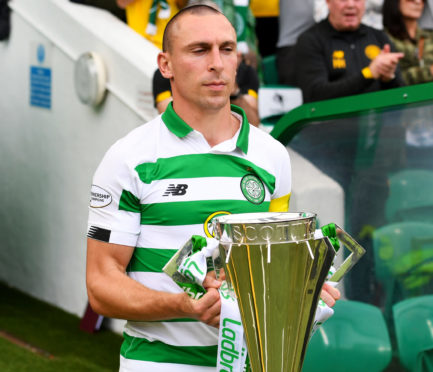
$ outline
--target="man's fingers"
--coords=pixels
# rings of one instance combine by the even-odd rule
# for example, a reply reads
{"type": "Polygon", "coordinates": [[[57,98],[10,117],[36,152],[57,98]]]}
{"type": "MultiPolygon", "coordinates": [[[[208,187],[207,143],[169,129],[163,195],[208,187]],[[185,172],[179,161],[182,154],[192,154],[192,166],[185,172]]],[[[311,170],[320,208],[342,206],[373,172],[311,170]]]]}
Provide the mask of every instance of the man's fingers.
{"type": "Polygon", "coordinates": [[[389,44],[385,44],[382,50],[384,53],[390,53],[391,49],[389,44]]]}
{"type": "Polygon", "coordinates": [[[336,300],[338,300],[339,299],[341,295],[339,290],[326,283],[323,286],[321,293],[321,297],[324,302],[330,307],[334,307],[336,300]]]}
{"type": "Polygon", "coordinates": [[[219,292],[214,288],[210,288],[208,292],[200,299],[195,303],[195,308],[197,315],[197,319],[206,324],[216,327],[218,327],[219,323],[219,317],[221,309],[221,305],[219,292]]]}
{"type": "Polygon", "coordinates": [[[224,281],[226,278],[226,276],[224,268],[221,268],[219,274],[219,279],[220,281],[224,281]]]}
{"type": "Polygon", "coordinates": [[[216,276],[215,271],[208,272],[203,282],[203,286],[207,291],[209,288],[213,288],[218,289],[221,285],[221,281],[217,280],[216,281],[216,276]]]}

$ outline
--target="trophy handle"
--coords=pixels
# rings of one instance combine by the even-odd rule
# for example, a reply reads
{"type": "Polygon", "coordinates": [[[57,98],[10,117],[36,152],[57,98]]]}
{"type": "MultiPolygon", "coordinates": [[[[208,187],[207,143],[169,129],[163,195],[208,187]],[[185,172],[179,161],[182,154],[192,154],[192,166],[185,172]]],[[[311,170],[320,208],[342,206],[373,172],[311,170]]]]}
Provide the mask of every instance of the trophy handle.
{"type": "Polygon", "coordinates": [[[335,225],[336,229],[336,234],[338,239],[351,253],[328,280],[332,282],[338,283],[344,276],[360,259],[364,254],[365,250],[354,238],[350,236],[347,232],[337,225],[335,225]]]}

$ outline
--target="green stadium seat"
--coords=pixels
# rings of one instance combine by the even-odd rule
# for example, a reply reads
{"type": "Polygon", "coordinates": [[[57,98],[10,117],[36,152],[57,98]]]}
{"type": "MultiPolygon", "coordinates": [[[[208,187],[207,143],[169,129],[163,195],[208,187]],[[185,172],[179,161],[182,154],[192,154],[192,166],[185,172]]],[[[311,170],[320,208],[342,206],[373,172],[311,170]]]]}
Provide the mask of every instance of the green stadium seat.
{"type": "Polygon", "coordinates": [[[433,171],[418,169],[406,169],[392,175],[389,179],[390,194],[386,204],[385,212],[387,221],[391,222],[406,221],[420,221],[433,223],[433,171]]]}
{"type": "Polygon", "coordinates": [[[403,299],[429,293],[433,284],[433,224],[418,222],[401,222],[384,226],[373,231],[373,244],[375,268],[375,274],[378,281],[382,284],[384,291],[384,298],[385,316],[388,321],[391,317],[392,305],[397,302],[403,299]]]}
{"type": "Polygon", "coordinates": [[[278,74],[276,64],[276,57],[275,55],[271,55],[263,58],[262,60],[263,76],[263,80],[264,84],[269,85],[275,85],[279,84],[278,74]]]}
{"type": "Polygon", "coordinates": [[[433,371],[433,295],[428,295],[409,299],[399,302],[393,306],[393,311],[398,349],[401,362],[409,371],[416,372],[429,372],[433,371]]]}
{"type": "Polygon", "coordinates": [[[302,372],[376,372],[383,371],[391,361],[392,350],[388,333],[381,311],[375,306],[361,302],[340,300],[335,304],[335,314],[317,330],[310,341],[306,354],[302,372]]]}

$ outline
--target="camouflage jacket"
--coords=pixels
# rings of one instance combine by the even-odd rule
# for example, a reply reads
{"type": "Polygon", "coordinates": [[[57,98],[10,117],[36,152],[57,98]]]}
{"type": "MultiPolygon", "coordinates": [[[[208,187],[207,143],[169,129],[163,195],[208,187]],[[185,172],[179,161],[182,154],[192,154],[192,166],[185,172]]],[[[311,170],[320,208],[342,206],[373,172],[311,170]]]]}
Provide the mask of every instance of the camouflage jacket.
{"type": "Polygon", "coordinates": [[[400,66],[403,78],[408,85],[433,81],[433,76],[429,67],[433,64],[433,31],[429,30],[422,30],[418,28],[416,32],[415,43],[409,40],[403,40],[397,39],[388,33],[389,36],[395,47],[396,51],[404,53],[404,57],[400,61],[400,66]],[[423,40],[424,45],[422,47],[422,41],[420,44],[420,40],[423,40]]]}

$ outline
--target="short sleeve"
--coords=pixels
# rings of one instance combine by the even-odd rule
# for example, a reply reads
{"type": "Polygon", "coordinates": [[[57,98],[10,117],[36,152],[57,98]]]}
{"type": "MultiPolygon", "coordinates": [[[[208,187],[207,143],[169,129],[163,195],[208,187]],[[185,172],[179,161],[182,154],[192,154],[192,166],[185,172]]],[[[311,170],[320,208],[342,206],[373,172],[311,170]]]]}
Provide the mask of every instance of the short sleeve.
{"type": "Polygon", "coordinates": [[[137,241],[140,230],[140,222],[141,214],[139,192],[139,180],[135,170],[127,164],[125,154],[117,143],[109,150],[96,170],[91,188],[88,225],[88,237],[94,239],[111,243],[131,246],[135,246],[137,241]]]}

